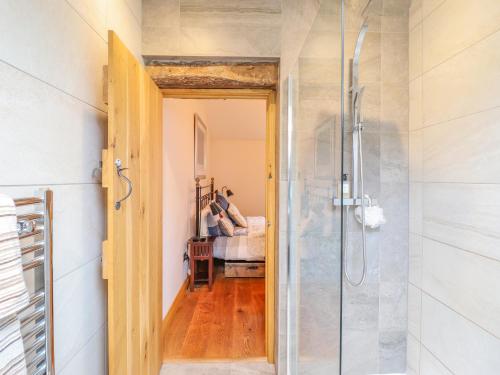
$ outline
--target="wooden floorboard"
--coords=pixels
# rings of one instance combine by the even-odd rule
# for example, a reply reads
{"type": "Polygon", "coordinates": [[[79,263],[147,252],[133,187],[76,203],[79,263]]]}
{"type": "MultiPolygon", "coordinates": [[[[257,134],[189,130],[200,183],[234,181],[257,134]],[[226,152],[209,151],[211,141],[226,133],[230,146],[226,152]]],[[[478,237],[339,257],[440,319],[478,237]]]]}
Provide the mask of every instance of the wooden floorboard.
{"type": "Polygon", "coordinates": [[[176,360],[205,360],[259,358],[265,356],[265,312],[264,308],[265,294],[265,280],[261,278],[224,278],[223,273],[218,273],[211,293],[206,286],[197,287],[194,292],[188,292],[181,304],[175,310],[169,325],[165,330],[163,361],[176,360]]]}

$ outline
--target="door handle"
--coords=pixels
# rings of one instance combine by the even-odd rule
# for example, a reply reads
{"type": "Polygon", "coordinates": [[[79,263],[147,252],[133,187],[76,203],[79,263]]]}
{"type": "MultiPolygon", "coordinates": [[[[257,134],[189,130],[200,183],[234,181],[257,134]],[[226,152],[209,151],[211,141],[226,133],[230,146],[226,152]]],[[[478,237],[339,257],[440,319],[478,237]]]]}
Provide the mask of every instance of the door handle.
{"type": "Polygon", "coordinates": [[[122,198],[119,200],[115,202],[115,209],[118,210],[121,208],[121,203],[131,196],[133,188],[132,183],[132,182],[128,177],[123,174],[123,171],[127,170],[129,168],[124,168],[122,167],[122,163],[120,159],[115,159],[115,164],[117,171],[118,176],[126,181],[128,185],[128,191],[126,195],[122,198]]]}

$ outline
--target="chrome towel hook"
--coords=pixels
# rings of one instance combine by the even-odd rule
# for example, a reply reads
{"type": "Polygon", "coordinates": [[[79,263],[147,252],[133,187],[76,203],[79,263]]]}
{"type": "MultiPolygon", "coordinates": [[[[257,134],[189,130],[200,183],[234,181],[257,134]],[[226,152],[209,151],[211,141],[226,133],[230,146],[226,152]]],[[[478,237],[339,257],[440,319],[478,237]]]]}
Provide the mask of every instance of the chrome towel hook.
{"type": "Polygon", "coordinates": [[[121,199],[115,202],[115,209],[118,210],[121,208],[121,202],[122,202],[131,196],[133,187],[132,186],[132,182],[128,177],[123,174],[123,171],[127,170],[129,168],[124,168],[122,167],[122,163],[120,159],[115,159],[115,164],[117,171],[118,176],[126,181],[128,185],[128,191],[126,195],[121,199]]]}

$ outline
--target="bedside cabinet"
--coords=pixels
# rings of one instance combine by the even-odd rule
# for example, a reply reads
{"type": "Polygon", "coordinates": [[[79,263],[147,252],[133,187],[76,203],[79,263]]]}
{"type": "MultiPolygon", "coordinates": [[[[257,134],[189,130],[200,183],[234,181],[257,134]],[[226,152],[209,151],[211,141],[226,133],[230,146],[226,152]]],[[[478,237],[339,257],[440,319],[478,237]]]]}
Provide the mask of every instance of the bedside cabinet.
{"type": "Polygon", "coordinates": [[[213,280],[213,244],[216,237],[208,237],[203,241],[193,241],[191,238],[188,242],[190,265],[190,291],[194,291],[195,282],[202,281],[207,281],[210,292],[212,290],[213,280]],[[208,275],[204,275],[198,272],[197,273],[198,263],[205,261],[208,263],[208,275]]]}

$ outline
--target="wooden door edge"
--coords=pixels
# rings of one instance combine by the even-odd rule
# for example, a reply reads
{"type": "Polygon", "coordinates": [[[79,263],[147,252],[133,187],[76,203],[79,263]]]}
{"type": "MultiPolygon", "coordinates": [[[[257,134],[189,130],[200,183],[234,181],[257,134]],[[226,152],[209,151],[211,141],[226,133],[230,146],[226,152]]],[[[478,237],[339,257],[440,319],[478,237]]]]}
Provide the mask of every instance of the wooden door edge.
{"type": "MultiPolygon", "coordinates": [[[[277,231],[277,193],[276,189],[277,185],[277,174],[276,139],[278,121],[277,116],[277,110],[276,91],[268,92],[266,103],[266,154],[266,163],[269,162],[269,157],[272,158],[272,167],[270,172],[272,175],[272,185],[271,183],[272,194],[266,197],[266,212],[268,207],[273,207],[270,217],[265,218],[270,220],[273,238],[272,242],[273,246],[270,250],[266,245],[266,301],[265,324],[266,330],[265,334],[266,344],[266,355],[268,363],[275,363],[276,335],[276,257],[277,231]]],[[[268,239],[265,240],[267,245],[268,239]]]]}

